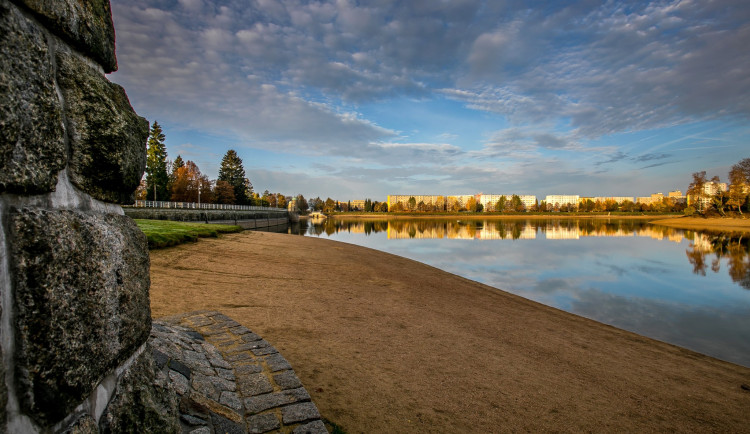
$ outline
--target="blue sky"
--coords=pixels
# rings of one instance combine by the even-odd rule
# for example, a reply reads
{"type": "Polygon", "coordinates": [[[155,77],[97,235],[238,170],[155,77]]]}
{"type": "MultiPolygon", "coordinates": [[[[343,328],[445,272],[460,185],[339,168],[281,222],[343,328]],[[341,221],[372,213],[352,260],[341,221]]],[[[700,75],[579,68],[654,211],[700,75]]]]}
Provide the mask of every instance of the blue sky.
{"type": "Polygon", "coordinates": [[[687,188],[693,172],[704,170],[725,180],[730,166],[750,153],[750,2],[741,1],[579,2],[444,0],[319,2],[263,0],[120,0],[112,2],[119,70],[108,78],[124,86],[137,113],[164,126],[169,157],[193,160],[211,179],[217,176],[220,159],[228,149],[236,149],[256,190],[346,200],[365,198],[384,200],[387,194],[453,194],[494,193],[638,196],[687,188]]]}

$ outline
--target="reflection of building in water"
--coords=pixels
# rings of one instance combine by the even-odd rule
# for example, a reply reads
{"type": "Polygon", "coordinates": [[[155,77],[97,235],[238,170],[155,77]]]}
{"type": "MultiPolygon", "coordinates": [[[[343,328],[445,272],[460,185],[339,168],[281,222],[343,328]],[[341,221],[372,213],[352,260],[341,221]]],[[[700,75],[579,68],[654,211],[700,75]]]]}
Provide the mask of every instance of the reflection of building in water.
{"type": "Polygon", "coordinates": [[[355,233],[365,233],[365,226],[364,222],[354,222],[356,223],[351,223],[347,225],[346,229],[348,232],[355,233]]]}
{"type": "MultiPolygon", "coordinates": [[[[624,227],[611,224],[594,224],[590,221],[586,222],[573,222],[561,225],[557,222],[539,222],[485,221],[453,222],[417,221],[419,222],[397,220],[387,222],[387,239],[475,239],[479,240],[518,239],[536,239],[538,230],[544,231],[547,240],[573,240],[589,237],[643,237],[679,243],[686,239],[683,231],[671,228],[655,226],[635,227],[628,225],[624,227]]],[[[339,227],[336,231],[348,231],[354,233],[365,233],[369,231],[364,222],[358,222],[339,227]]],[[[696,234],[693,241],[697,249],[712,249],[705,235],[696,234]]]]}
{"type": "Polygon", "coordinates": [[[446,227],[442,224],[434,225],[431,227],[418,229],[416,225],[410,223],[402,224],[397,227],[394,223],[390,222],[389,221],[387,231],[387,239],[439,239],[446,238],[446,227]]]}
{"type": "Polygon", "coordinates": [[[512,229],[504,227],[500,228],[492,225],[487,225],[482,229],[477,231],[476,239],[486,240],[503,239],[535,239],[537,231],[533,225],[527,224],[521,228],[520,233],[514,234],[512,229]]]}
{"type": "Polygon", "coordinates": [[[713,237],[703,233],[696,233],[692,241],[695,251],[701,251],[699,252],[709,253],[714,250],[711,240],[713,237]]]}
{"type": "Polygon", "coordinates": [[[546,228],[545,235],[546,239],[555,240],[579,239],[580,235],[580,229],[578,226],[574,227],[568,227],[550,226],[546,228]]]}

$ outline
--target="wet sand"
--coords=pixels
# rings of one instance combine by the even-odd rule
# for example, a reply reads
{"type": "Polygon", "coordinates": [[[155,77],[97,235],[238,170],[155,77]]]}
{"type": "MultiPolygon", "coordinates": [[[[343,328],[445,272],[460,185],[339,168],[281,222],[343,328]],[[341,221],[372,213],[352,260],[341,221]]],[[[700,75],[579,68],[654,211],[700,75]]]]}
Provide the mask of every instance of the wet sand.
{"type": "Polygon", "coordinates": [[[350,433],[399,432],[617,431],[750,432],[750,389],[750,368],[738,366],[554,309],[401,257],[331,240],[260,232],[245,232],[152,252],[151,306],[155,317],[200,309],[220,310],[270,341],[291,363],[323,415],[350,433]]]}

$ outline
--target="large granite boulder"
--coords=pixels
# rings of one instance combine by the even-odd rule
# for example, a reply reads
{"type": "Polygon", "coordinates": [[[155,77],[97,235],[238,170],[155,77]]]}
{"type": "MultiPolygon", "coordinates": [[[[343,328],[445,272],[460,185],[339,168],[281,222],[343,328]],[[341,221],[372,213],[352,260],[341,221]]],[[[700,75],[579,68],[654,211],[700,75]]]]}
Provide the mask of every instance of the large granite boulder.
{"type": "Polygon", "coordinates": [[[70,160],[71,182],[92,196],[102,201],[126,204],[133,203],[135,190],[139,184],[146,164],[146,145],[149,129],[148,121],[135,113],[122,87],[109,81],[79,58],[69,53],[57,52],[58,82],[65,101],[65,108],[68,120],[71,153],[70,160]]]}
{"type": "Polygon", "coordinates": [[[121,433],[125,432],[144,433],[154,432],[168,434],[181,432],[179,422],[178,402],[177,395],[169,384],[169,380],[164,373],[158,370],[154,362],[151,347],[147,348],[119,380],[117,386],[117,392],[110,402],[99,422],[100,432],[105,433],[121,433]]]}
{"type": "Polygon", "coordinates": [[[115,55],[115,32],[112,20],[109,0],[15,0],[30,9],[47,28],[85,54],[91,57],[103,67],[105,72],[109,73],[117,70],[117,63],[115,55]]]}
{"type": "Polygon", "coordinates": [[[109,214],[93,214],[68,210],[49,210],[24,208],[12,210],[9,217],[11,279],[14,287],[16,348],[16,384],[22,409],[43,425],[57,423],[85,399],[102,379],[131,355],[147,340],[151,326],[149,299],[149,260],[145,236],[129,217],[109,214]]]}
{"type": "Polygon", "coordinates": [[[20,194],[43,193],[55,190],[58,172],[65,167],[66,155],[61,107],[55,88],[55,74],[45,34],[6,0],[0,0],[0,194],[5,191],[20,194]]]}

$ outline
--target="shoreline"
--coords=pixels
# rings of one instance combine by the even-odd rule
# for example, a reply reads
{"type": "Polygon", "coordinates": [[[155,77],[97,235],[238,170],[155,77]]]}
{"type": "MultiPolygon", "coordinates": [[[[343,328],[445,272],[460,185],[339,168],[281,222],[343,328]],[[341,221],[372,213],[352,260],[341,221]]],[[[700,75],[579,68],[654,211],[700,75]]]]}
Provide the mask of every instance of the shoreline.
{"type": "Polygon", "coordinates": [[[548,213],[527,215],[519,214],[490,214],[484,215],[480,213],[472,214],[416,214],[394,214],[390,215],[380,214],[371,215],[365,214],[332,214],[327,218],[340,219],[380,219],[389,220],[412,219],[439,219],[494,220],[511,219],[509,220],[546,219],[562,219],[566,220],[573,219],[620,219],[643,220],[657,220],[677,217],[673,214],[631,215],[614,216],[602,215],[581,215],[559,214],[548,213]]]}
{"type": "Polygon", "coordinates": [[[723,218],[715,217],[708,218],[700,217],[692,217],[670,214],[638,215],[609,216],[605,215],[571,215],[567,214],[515,215],[492,214],[488,215],[476,214],[456,214],[436,215],[432,214],[424,215],[416,214],[412,215],[354,214],[334,214],[327,218],[342,220],[417,220],[421,219],[440,220],[571,220],[644,220],[651,224],[671,227],[679,229],[719,232],[750,232],[750,218],[727,217],[723,218]]]}
{"type": "Polygon", "coordinates": [[[750,369],[645,337],[555,309],[417,262],[371,249],[325,239],[261,232],[247,232],[151,252],[151,299],[154,318],[199,309],[219,310],[266,338],[289,360],[323,415],[350,432],[498,431],[499,427],[520,431],[656,431],[735,432],[747,429],[750,389],[750,369]]]}

